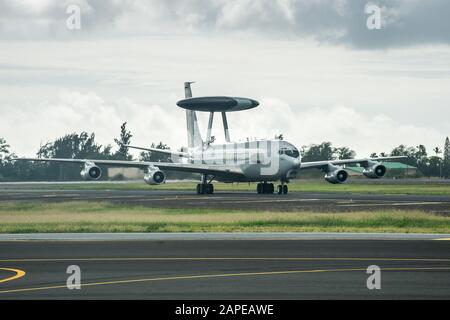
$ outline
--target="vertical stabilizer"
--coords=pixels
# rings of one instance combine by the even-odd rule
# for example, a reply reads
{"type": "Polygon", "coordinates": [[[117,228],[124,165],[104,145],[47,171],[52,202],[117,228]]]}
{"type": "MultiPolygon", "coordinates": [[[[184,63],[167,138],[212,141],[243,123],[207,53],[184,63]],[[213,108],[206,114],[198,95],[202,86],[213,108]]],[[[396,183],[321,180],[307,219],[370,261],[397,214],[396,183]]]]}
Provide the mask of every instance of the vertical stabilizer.
{"type": "MultiPolygon", "coordinates": [[[[186,110],[187,131],[188,137],[188,148],[195,148],[203,146],[203,142],[201,137],[197,119],[196,112],[192,110],[186,110]]],[[[185,94],[185,98],[192,98],[191,82],[185,82],[184,84],[185,94]]]]}

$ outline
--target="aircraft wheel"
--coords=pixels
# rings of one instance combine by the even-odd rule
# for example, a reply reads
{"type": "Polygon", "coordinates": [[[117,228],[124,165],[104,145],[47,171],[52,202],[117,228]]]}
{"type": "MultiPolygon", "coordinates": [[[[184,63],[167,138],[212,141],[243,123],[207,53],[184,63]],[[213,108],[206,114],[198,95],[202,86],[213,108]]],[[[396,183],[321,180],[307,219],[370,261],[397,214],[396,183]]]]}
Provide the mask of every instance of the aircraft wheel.
{"type": "Polygon", "coordinates": [[[275,184],[271,183],[269,185],[269,194],[273,194],[274,192],[274,185],[275,184]]]}
{"type": "Polygon", "coordinates": [[[263,185],[260,183],[258,183],[257,186],[257,192],[258,194],[262,194],[263,192],[263,185]]]}
{"type": "Polygon", "coordinates": [[[281,195],[283,191],[283,189],[281,185],[278,185],[277,190],[278,188],[278,194],[281,195]]]}
{"type": "Polygon", "coordinates": [[[283,193],[283,194],[287,194],[288,192],[288,186],[287,185],[283,185],[283,191],[282,189],[283,193]]]}
{"type": "Polygon", "coordinates": [[[214,189],[213,184],[207,184],[206,187],[207,194],[212,194],[214,193],[214,189]]]}

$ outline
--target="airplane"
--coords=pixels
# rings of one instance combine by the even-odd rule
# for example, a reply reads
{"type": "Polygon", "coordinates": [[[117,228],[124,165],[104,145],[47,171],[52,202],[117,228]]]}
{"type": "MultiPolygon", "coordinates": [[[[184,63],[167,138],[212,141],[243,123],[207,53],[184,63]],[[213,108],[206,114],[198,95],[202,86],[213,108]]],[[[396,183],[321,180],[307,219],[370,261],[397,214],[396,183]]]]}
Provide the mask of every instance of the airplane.
{"type": "Polygon", "coordinates": [[[339,184],[346,182],[348,178],[348,173],[345,169],[345,165],[358,164],[364,168],[363,175],[371,179],[377,179],[383,177],[387,170],[381,161],[400,159],[406,157],[398,156],[386,157],[302,162],[300,152],[292,143],[279,139],[263,139],[241,142],[231,142],[230,138],[226,113],[251,109],[259,105],[258,101],[248,98],[219,96],[211,97],[192,97],[191,82],[186,82],[184,86],[185,92],[185,99],[176,103],[180,107],[186,109],[186,118],[188,138],[188,147],[179,151],[166,150],[128,145],[125,147],[154,152],[163,153],[170,156],[171,161],[163,162],[86,159],[38,158],[16,158],[15,161],[37,161],[67,163],[78,163],[82,165],[81,177],[87,180],[99,180],[103,174],[99,165],[119,167],[135,167],[145,170],[144,182],[151,185],[159,185],[165,183],[166,177],[165,170],[196,173],[201,174],[201,181],[197,185],[196,190],[197,194],[214,194],[213,180],[229,183],[240,182],[257,182],[256,190],[258,194],[271,194],[275,192],[281,195],[288,193],[288,182],[299,174],[301,170],[315,168],[323,170],[325,174],[324,179],[330,183],[339,184]],[[226,143],[220,144],[215,144],[211,132],[215,112],[220,112],[222,116],[226,143]],[[209,112],[208,130],[206,140],[202,141],[197,118],[196,112],[209,112]],[[273,182],[279,181],[276,191],[273,182]]]}

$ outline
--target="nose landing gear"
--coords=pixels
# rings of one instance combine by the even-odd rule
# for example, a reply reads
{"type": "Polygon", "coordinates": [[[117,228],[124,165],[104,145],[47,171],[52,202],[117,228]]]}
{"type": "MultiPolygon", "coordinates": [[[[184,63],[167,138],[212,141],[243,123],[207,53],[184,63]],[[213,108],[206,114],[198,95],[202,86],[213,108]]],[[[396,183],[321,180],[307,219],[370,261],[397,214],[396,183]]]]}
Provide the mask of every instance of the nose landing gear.
{"type": "Polygon", "coordinates": [[[214,188],[213,184],[209,183],[205,184],[199,183],[201,184],[197,184],[197,189],[196,187],[197,194],[213,194],[214,192],[214,188]]]}
{"type": "Polygon", "coordinates": [[[202,183],[197,184],[196,190],[197,192],[197,194],[213,194],[214,192],[214,187],[212,183],[211,183],[214,178],[214,175],[208,182],[207,178],[209,177],[205,174],[203,174],[202,177],[202,183]]]}

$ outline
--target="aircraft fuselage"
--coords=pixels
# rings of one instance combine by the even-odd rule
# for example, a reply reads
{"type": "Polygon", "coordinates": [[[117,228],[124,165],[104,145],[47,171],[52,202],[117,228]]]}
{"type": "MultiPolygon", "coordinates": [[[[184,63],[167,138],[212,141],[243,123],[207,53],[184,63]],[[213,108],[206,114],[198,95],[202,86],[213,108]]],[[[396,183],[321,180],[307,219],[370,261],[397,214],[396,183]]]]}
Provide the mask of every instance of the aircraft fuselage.
{"type": "MultiPolygon", "coordinates": [[[[275,140],[257,140],[255,141],[207,145],[202,148],[192,149],[188,151],[190,156],[186,161],[193,164],[217,165],[231,168],[236,167],[242,171],[245,177],[238,178],[238,181],[246,181],[250,182],[259,181],[271,181],[288,180],[296,175],[301,163],[301,158],[297,148],[293,145],[285,141],[275,140]]],[[[229,177],[218,175],[214,179],[222,181],[236,181],[236,177],[229,177]]]]}

